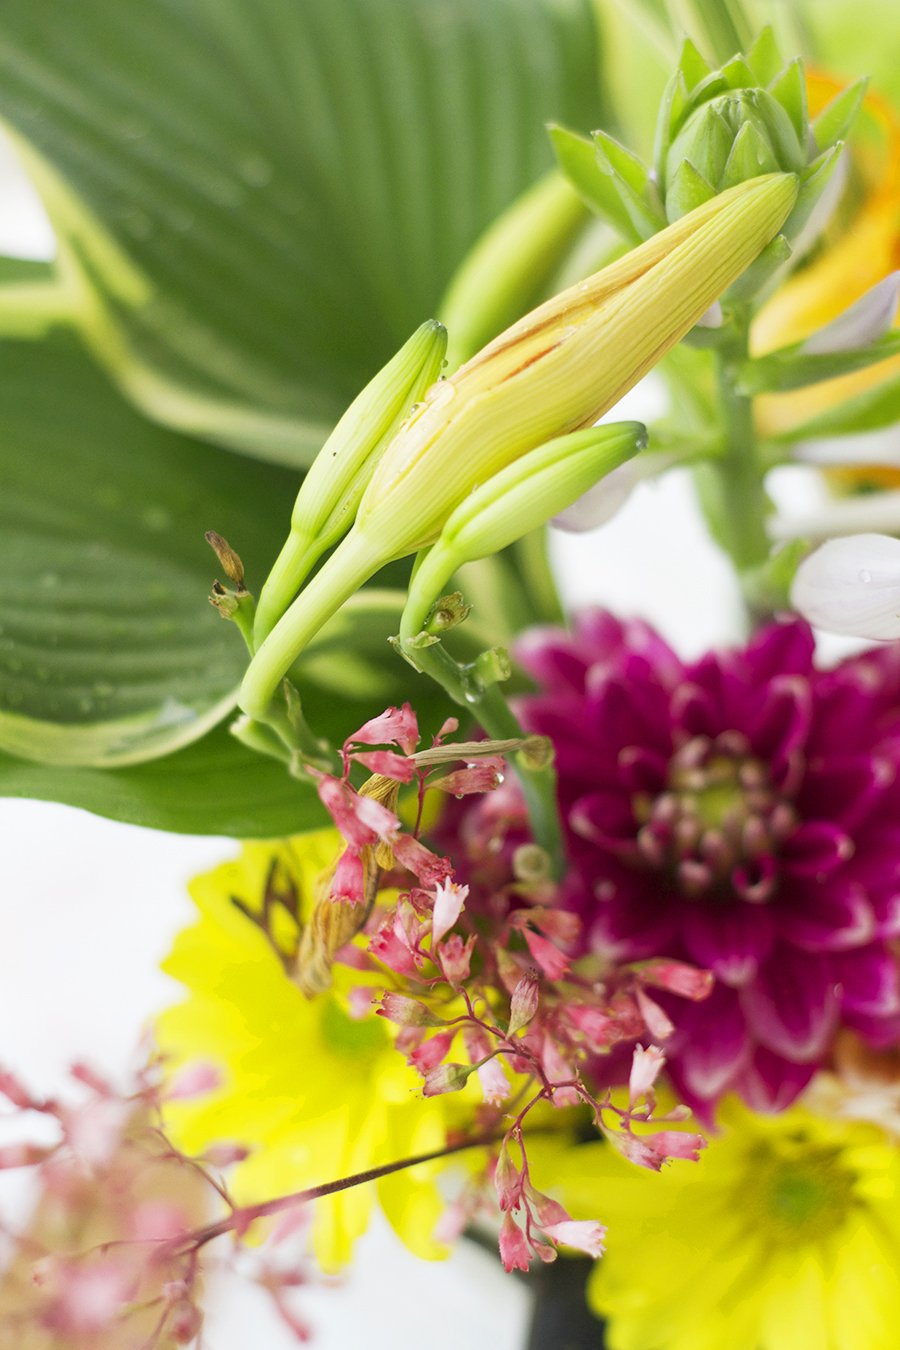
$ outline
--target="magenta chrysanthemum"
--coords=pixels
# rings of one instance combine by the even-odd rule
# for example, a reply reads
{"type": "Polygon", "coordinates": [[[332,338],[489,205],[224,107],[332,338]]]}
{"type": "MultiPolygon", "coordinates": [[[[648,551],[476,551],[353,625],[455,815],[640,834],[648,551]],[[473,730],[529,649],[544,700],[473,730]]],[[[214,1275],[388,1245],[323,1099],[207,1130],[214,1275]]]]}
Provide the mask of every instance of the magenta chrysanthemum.
{"type": "Polygon", "coordinates": [[[556,746],[561,801],[572,862],[563,902],[583,918],[589,948],[621,962],[666,954],[708,968],[717,976],[713,995],[703,1003],[666,1002],[676,1030],[665,1050],[679,1090],[699,1104],[712,1103],[726,1090],[737,1090],[756,1109],[781,1109],[800,1091],[825,1055],[840,1021],[878,1045],[900,1036],[900,984],[888,942],[900,933],[900,653],[896,646],[848,660],[831,672],[813,669],[813,639],[807,624],[794,618],[765,627],[744,650],[712,654],[686,665],[645,624],[595,612],[580,617],[573,633],[535,629],[520,642],[517,654],[543,691],[522,701],[529,729],[551,736],[556,746]]]}

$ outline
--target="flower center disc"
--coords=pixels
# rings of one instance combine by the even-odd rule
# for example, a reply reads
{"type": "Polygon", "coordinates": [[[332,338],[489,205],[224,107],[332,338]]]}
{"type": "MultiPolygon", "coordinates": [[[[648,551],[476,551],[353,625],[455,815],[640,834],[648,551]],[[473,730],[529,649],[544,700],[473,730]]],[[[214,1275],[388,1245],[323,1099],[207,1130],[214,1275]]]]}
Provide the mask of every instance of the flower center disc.
{"type": "Polygon", "coordinates": [[[750,903],[764,903],[773,897],[780,877],[777,856],[781,842],[793,832],[798,822],[795,808],[772,788],[767,765],[751,755],[748,739],[738,731],[726,731],[714,739],[698,735],[675,752],[669,764],[666,790],[655,797],[638,793],[631,802],[638,824],[637,845],[643,865],[666,871],[679,890],[689,897],[714,896],[725,899],[735,894],[750,903]]]}

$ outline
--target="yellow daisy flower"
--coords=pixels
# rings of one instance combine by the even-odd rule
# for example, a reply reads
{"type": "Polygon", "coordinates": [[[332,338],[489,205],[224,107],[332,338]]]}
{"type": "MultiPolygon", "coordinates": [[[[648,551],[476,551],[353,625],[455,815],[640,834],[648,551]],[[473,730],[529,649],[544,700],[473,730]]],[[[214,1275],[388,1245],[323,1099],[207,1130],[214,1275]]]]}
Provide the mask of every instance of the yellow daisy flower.
{"type": "MultiPolygon", "coordinates": [[[[230,1178],[231,1193],[240,1204],[256,1203],[445,1146],[449,1127],[468,1128],[481,1095],[474,1083],[452,1097],[422,1098],[420,1077],[394,1047],[391,1025],[365,1007],[364,987],[388,982],[379,974],[336,965],[334,989],[309,1001],[288,977],[283,959],[296,949],[301,925],[311,910],[314,878],[334,857],[342,841],[330,828],[279,842],[245,844],[239,858],[195,879],[189,890],[200,911],[199,923],[181,934],[162,968],[189,988],[188,1000],[164,1013],[156,1024],[156,1040],[170,1070],[174,1093],[165,1109],[165,1126],[180,1148],[197,1155],[216,1142],[235,1142],[251,1151],[230,1178]],[[200,1081],[205,1077],[215,1085],[199,1095],[178,1096],[178,1082],[200,1081]],[[347,997],[352,989],[363,991],[351,1002],[347,997]]],[[[419,1257],[438,1259],[448,1250],[431,1236],[444,1205],[433,1179],[441,1163],[428,1163],[384,1177],[376,1184],[379,1203],[400,1237],[419,1257]]],[[[349,1260],[353,1241],[365,1228],[373,1200],[374,1185],[366,1184],[317,1201],[313,1230],[316,1253],[325,1269],[334,1269],[349,1260]]]]}
{"type": "Polygon", "coordinates": [[[554,1188],[574,1216],[599,1214],[609,1228],[607,1254],[591,1276],[589,1295],[594,1311],[607,1318],[610,1350],[871,1350],[895,1350],[900,1318],[900,1154],[873,1124],[820,1119],[799,1106],[777,1116],[756,1116],[732,1101],[722,1113],[723,1134],[713,1137],[699,1164],[676,1161],[659,1175],[631,1168],[610,1148],[594,1144],[563,1150],[535,1141],[532,1162],[536,1185],[554,1188]]]}

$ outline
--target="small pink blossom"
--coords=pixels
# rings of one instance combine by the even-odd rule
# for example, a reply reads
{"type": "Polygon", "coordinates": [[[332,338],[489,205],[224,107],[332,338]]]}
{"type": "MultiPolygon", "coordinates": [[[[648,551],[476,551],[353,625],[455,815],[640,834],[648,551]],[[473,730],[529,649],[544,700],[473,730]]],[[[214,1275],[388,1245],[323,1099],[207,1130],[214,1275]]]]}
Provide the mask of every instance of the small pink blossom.
{"type": "Polygon", "coordinates": [[[436,1027],[444,1025],[443,1019],[438,1018],[420,1001],[406,995],[392,991],[386,991],[382,996],[380,1009],[377,1014],[401,1026],[422,1027],[436,1027]]]}
{"type": "Polygon", "coordinates": [[[569,967],[569,963],[563,954],[547,939],[525,927],[523,934],[532,956],[550,980],[558,980],[565,974],[569,967]]]}
{"type": "Polygon", "coordinates": [[[453,871],[450,861],[433,853],[409,834],[399,834],[389,841],[394,854],[401,864],[416,876],[423,887],[431,887],[445,880],[453,871]]]}
{"type": "Polygon", "coordinates": [[[390,751],[373,751],[371,752],[354,752],[348,757],[361,763],[373,773],[404,783],[409,783],[415,775],[416,765],[414,760],[390,751]]]}
{"type": "Polygon", "coordinates": [[[349,1016],[354,1020],[361,1021],[370,1015],[376,990],[369,986],[353,986],[347,995],[349,1016]]]}
{"type": "Polygon", "coordinates": [[[123,1265],[110,1257],[87,1262],[54,1262],[50,1278],[51,1288],[55,1287],[53,1301],[47,1313],[47,1321],[54,1331],[75,1336],[97,1333],[108,1327],[129,1300],[134,1277],[123,1265]]]}
{"type": "Polygon", "coordinates": [[[568,1219],[562,1222],[542,1225],[544,1232],[555,1241],[584,1252],[595,1258],[601,1257],[605,1251],[605,1241],[607,1230],[605,1226],[593,1221],[580,1221],[568,1219]]]}
{"type": "MultiPolygon", "coordinates": [[[[543,1069],[550,1083],[571,1081],[574,1076],[571,1066],[566,1062],[552,1037],[545,1034],[540,1054],[543,1069]]],[[[559,1088],[553,1092],[552,1104],[559,1108],[570,1105],[578,1105],[581,1100],[576,1089],[571,1086],[559,1088]]]]}
{"type": "Polygon", "coordinates": [[[382,745],[397,743],[409,756],[414,752],[419,739],[419,734],[416,716],[408,702],[399,709],[392,707],[379,716],[368,721],[345,742],[345,747],[355,743],[382,745]]]}
{"type": "Polygon", "coordinates": [[[474,934],[464,941],[459,934],[451,934],[440,946],[436,952],[432,949],[437,958],[444,977],[455,990],[469,977],[472,953],[476,940],[474,934]]]}
{"type": "Polygon", "coordinates": [[[106,1097],[95,1097],[80,1108],[65,1114],[64,1125],[66,1140],[76,1157],[89,1168],[103,1167],[110,1159],[118,1147],[125,1122],[128,1115],[128,1105],[124,1100],[106,1097]]]}
{"type": "Polygon", "coordinates": [[[589,1048],[599,1051],[605,1047],[613,1037],[609,1035],[610,1028],[615,1028],[615,1020],[598,1008],[582,1004],[566,1003],[564,1009],[567,1018],[584,1036],[589,1048]]]}
{"type": "Polygon", "coordinates": [[[637,1003],[647,1028],[651,1035],[657,1040],[666,1040],[671,1036],[674,1030],[674,1026],[662,1008],[639,988],[634,992],[637,1003]]]}
{"type": "Polygon", "coordinates": [[[545,1194],[536,1190],[530,1182],[526,1182],[524,1189],[525,1196],[541,1228],[546,1229],[548,1225],[567,1221],[571,1218],[562,1205],[545,1194]]]}
{"type": "Polygon", "coordinates": [[[430,1070],[439,1065],[449,1051],[456,1033],[455,1029],[437,1034],[422,1042],[408,1057],[408,1062],[419,1072],[424,1075],[430,1070]]]}
{"type": "Polygon", "coordinates": [[[574,914],[547,906],[535,905],[528,909],[517,911],[512,917],[511,922],[514,927],[523,927],[528,924],[534,925],[546,936],[564,943],[574,942],[579,936],[582,926],[580,918],[574,914]]]}
{"type": "Polygon", "coordinates": [[[472,1217],[471,1205],[467,1204],[461,1199],[457,1199],[444,1209],[432,1233],[434,1240],[443,1244],[450,1245],[460,1237],[468,1225],[472,1217]]]}
{"type": "Polygon", "coordinates": [[[648,961],[637,968],[637,974],[642,983],[661,987],[681,996],[697,1001],[707,998],[711,992],[714,984],[714,977],[712,973],[678,961],[648,961]]]}
{"type": "Polygon", "coordinates": [[[396,973],[405,976],[413,976],[418,975],[419,959],[412,949],[401,926],[393,918],[389,918],[372,938],[368,945],[368,952],[396,973]]]}
{"type": "Polygon", "coordinates": [[[4,1146],[0,1146],[0,1170],[10,1169],[35,1165],[42,1162],[52,1154],[55,1150],[54,1146],[47,1147],[23,1142],[4,1146]]]}
{"type": "Polygon", "coordinates": [[[676,1158],[699,1161],[699,1151],[708,1146],[702,1135],[678,1131],[663,1131],[651,1135],[639,1136],[626,1132],[607,1131],[607,1137],[622,1155],[635,1164],[658,1172],[667,1159],[676,1158]]]}
{"type": "Polygon", "coordinates": [[[191,1062],[177,1072],[167,1089],[166,1096],[168,1100],[184,1100],[194,1098],[215,1090],[223,1083],[222,1073],[218,1066],[209,1060],[191,1062]]]}
{"type": "Polygon", "coordinates": [[[494,1057],[479,1066],[477,1072],[484,1099],[488,1104],[497,1105],[509,1099],[511,1092],[509,1081],[501,1063],[498,1058],[494,1057]]]}
{"type": "Polygon", "coordinates": [[[471,1066],[452,1064],[440,1065],[426,1073],[424,1080],[423,1093],[426,1097],[458,1091],[462,1088],[472,1071],[471,1066]]]}
{"type": "Polygon", "coordinates": [[[655,1045],[645,1048],[639,1045],[634,1048],[629,1081],[629,1105],[633,1107],[641,1097],[646,1097],[652,1090],[657,1077],[665,1063],[665,1057],[662,1051],[655,1045]]]}
{"type": "Polygon", "coordinates": [[[532,1252],[525,1236],[508,1211],[504,1216],[499,1236],[499,1247],[501,1259],[507,1274],[516,1269],[528,1271],[532,1252]]]}
{"type": "Polygon", "coordinates": [[[458,885],[451,880],[439,883],[436,887],[432,923],[432,943],[439,942],[456,923],[468,895],[469,889],[467,885],[458,885]]]}
{"type": "Polygon", "coordinates": [[[364,871],[361,856],[351,847],[343,852],[338,862],[332,882],[330,895],[332,900],[350,903],[362,903],[364,899],[364,871]]]}
{"type": "Polygon", "coordinates": [[[5,1070],[0,1070],[0,1094],[4,1095],[14,1105],[22,1109],[41,1109],[43,1103],[38,1103],[31,1093],[25,1088],[14,1074],[5,1070]]]}
{"type": "Polygon", "coordinates": [[[314,773],[317,783],[318,795],[331,816],[344,839],[352,847],[358,849],[375,842],[379,839],[386,841],[399,827],[399,821],[395,814],[374,799],[355,792],[349,785],[330,775],[314,773]]]}

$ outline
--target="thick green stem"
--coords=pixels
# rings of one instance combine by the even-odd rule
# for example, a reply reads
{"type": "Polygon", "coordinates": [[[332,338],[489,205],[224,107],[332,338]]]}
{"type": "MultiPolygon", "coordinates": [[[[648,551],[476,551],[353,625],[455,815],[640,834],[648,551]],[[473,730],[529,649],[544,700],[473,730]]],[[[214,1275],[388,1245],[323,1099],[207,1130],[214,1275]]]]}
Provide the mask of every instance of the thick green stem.
{"type": "Polygon", "coordinates": [[[751,400],[738,394],[735,389],[735,371],[747,353],[747,335],[745,326],[739,339],[716,353],[719,396],[725,431],[725,447],[723,456],[714,463],[720,484],[721,537],[724,541],[739,572],[744,572],[765,562],[769,556],[770,544],[765,525],[768,506],[764,485],[765,467],[758,452],[754,426],[751,400]]]}
{"type": "MultiPolygon", "coordinates": [[[[486,682],[479,670],[479,661],[466,667],[454,660],[439,642],[429,646],[411,649],[407,654],[413,664],[440,684],[454,701],[470,710],[491,739],[510,739],[524,736],[523,731],[496,683],[486,682]]],[[[556,796],[556,774],[552,764],[535,765],[524,750],[509,757],[520,782],[528,811],[533,837],[550,857],[553,876],[558,880],[565,873],[566,861],[556,796]]]]}

